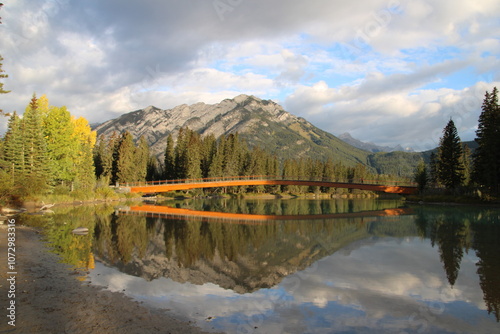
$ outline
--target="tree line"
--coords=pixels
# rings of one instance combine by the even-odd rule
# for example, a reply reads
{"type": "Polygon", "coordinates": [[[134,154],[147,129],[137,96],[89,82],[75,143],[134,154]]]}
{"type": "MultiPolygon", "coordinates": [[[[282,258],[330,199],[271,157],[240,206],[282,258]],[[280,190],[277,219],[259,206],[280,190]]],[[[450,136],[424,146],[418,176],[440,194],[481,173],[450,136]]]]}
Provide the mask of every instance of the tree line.
{"type": "MultiPolygon", "coordinates": [[[[312,180],[321,180],[325,179],[340,181],[369,179],[379,177],[370,173],[364,165],[359,164],[354,167],[345,166],[339,162],[335,163],[330,160],[324,161],[307,158],[289,159],[282,161],[276,156],[257,146],[250,148],[245,141],[241,139],[238,133],[225,135],[218,139],[212,134],[204,136],[188,128],[180,128],[175,142],[172,133],[166,139],[166,148],[161,162],[157,160],[155,156],[151,154],[145,138],[141,137],[135,146],[130,132],[124,132],[120,135],[114,133],[108,138],[101,135],[98,140],[94,152],[94,160],[97,177],[112,184],[118,183],[123,184],[148,181],[182,179],[191,179],[233,176],[246,176],[257,175],[280,176],[297,179],[312,180]]],[[[231,190],[237,193],[248,192],[279,192],[283,191],[295,193],[312,192],[333,192],[333,189],[323,189],[319,187],[291,186],[241,186],[231,190]]]]}
{"type": "Polygon", "coordinates": [[[490,194],[496,195],[500,194],[500,107],[498,103],[498,91],[495,86],[491,92],[486,92],[482,107],[482,111],[479,118],[475,141],[478,145],[473,154],[468,146],[463,144],[460,139],[455,124],[451,118],[443,130],[443,135],[440,139],[440,144],[436,153],[431,154],[429,166],[426,166],[422,160],[415,173],[415,179],[422,191],[429,186],[435,187],[440,186],[454,193],[458,193],[466,189],[481,189],[490,194]]]}

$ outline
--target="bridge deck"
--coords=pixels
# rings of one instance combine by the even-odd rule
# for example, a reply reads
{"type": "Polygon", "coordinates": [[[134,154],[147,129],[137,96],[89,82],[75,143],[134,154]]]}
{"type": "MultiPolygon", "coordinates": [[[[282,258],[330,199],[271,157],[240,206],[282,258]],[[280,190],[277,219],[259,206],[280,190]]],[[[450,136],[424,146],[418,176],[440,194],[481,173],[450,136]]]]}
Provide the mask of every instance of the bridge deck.
{"type": "Polygon", "coordinates": [[[157,181],[153,183],[133,185],[129,186],[130,192],[137,193],[155,193],[203,188],[229,187],[236,186],[274,185],[318,186],[323,187],[343,188],[373,191],[379,191],[388,193],[403,194],[414,194],[417,190],[416,186],[396,185],[390,185],[363,183],[342,182],[322,181],[294,180],[255,178],[257,177],[250,177],[224,178],[218,179],[207,179],[168,181],[157,181]]]}

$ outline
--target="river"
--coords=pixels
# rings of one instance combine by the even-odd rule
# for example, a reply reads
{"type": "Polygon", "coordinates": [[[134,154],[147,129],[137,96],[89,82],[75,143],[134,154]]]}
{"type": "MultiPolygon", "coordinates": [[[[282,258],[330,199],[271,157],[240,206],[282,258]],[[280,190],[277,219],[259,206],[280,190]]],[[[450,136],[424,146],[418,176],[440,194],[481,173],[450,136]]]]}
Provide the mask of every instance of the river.
{"type": "Polygon", "coordinates": [[[46,238],[65,262],[89,271],[79,279],[123,293],[152,307],[166,309],[169,313],[194,322],[203,329],[241,333],[500,333],[500,209],[486,207],[405,205],[400,200],[348,199],[330,200],[285,199],[281,200],[199,199],[117,207],[106,205],[58,208],[50,215],[23,216],[24,223],[44,227],[46,238]],[[75,235],[70,232],[77,227],[88,227],[89,235],[75,235]]]}

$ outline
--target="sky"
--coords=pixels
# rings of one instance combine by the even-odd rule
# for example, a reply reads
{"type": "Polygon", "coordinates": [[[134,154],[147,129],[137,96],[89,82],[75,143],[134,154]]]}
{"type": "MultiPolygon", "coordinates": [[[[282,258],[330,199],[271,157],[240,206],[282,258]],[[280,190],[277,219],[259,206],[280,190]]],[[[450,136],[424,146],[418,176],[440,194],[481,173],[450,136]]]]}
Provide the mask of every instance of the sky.
{"type": "MultiPolygon", "coordinates": [[[[0,30],[0,54],[4,58],[3,69],[10,77],[2,81],[10,93],[0,95],[0,109],[23,113],[33,93],[47,96],[51,105],[66,106],[74,115],[86,117],[91,123],[102,122],[150,105],[164,109],[200,102],[212,104],[242,93],[276,101],[292,114],[303,117],[318,127],[335,135],[349,132],[354,138],[382,145],[401,145],[420,151],[436,147],[448,120],[453,119],[462,140],[473,140],[485,92],[500,84],[500,2],[496,0],[365,0],[349,1],[327,0],[146,0],[142,1],[120,0],[4,0],[0,30]]],[[[6,118],[0,121],[5,131],[6,118]]]]}

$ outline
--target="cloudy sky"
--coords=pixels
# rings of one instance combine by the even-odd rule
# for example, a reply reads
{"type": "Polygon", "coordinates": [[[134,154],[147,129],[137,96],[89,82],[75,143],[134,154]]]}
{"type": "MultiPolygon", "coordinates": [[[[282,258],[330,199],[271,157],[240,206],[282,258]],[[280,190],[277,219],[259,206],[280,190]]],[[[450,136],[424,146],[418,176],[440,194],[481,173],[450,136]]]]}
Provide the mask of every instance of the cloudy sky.
{"type": "Polygon", "coordinates": [[[244,93],[279,102],[289,112],[307,119],[317,126],[336,135],[349,131],[355,138],[383,145],[400,144],[422,150],[435,147],[448,120],[452,117],[463,140],[472,140],[485,91],[500,85],[500,2],[496,0],[364,0],[348,1],[326,0],[146,0],[142,1],[112,0],[16,0],[6,0],[0,14],[2,18],[0,45],[0,53],[4,58],[3,68],[10,77],[2,82],[12,93],[0,96],[2,110],[23,112],[33,92],[47,95],[52,105],[66,105],[73,114],[86,117],[90,122],[100,122],[149,105],[167,109],[183,103],[214,103],[244,93]]]}

